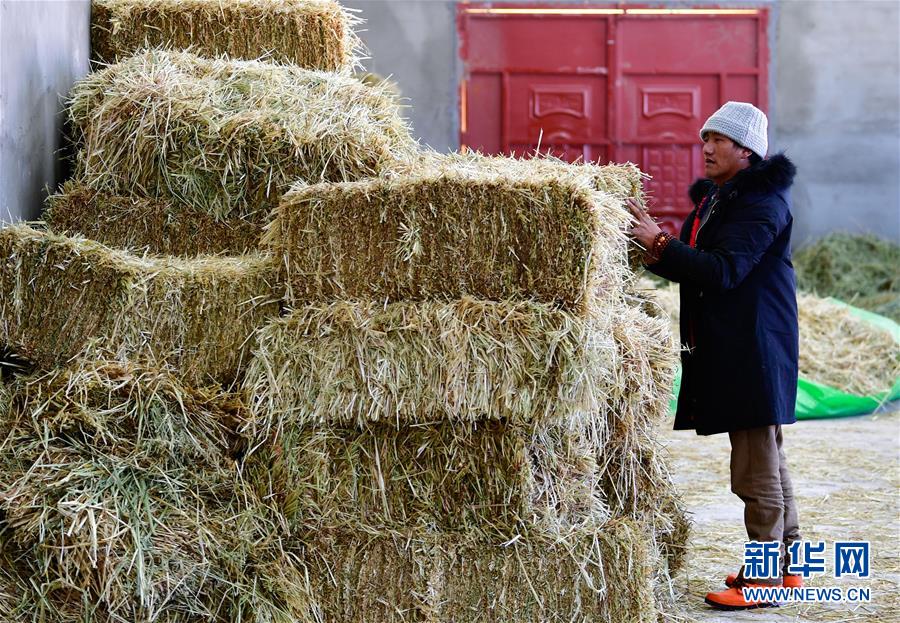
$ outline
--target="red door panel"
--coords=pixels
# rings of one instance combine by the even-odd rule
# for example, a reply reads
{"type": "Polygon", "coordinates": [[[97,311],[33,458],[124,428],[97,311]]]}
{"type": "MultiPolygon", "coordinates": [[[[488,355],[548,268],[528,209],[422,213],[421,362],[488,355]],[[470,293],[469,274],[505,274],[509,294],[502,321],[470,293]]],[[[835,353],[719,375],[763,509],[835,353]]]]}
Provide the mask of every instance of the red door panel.
{"type": "Polygon", "coordinates": [[[531,15],[527,16],[509,15],[463,15],[467,18],[465,22],[466,34],[463,42],[465,58],[472,68],[503,71],[512,68],[571,72],[596,70],[607,66],[606,18],[531,15]]]}
{"type": "Polygon", "coordinates": [[[653,177],[646,186],[649,208],[667,230],[675,232],[692,207],[687,197],[687,186],[702,173],[701,147],[698,134],[704,120],[727,100],[749,101],[767,111],[768,88],[767,9],[721,10],[706,7],[665,14],[665,10],[599,5],[480,4],[459,3],[460,53],[465,67],[461,89],[461,145],[486,152],[529,156],[538,148],[570,161],[632,161],[653,177]]]}
{"type": "Polygon", "coordinates": [[[620,94],[621,107],[619,132],[622,142],[680,142],[695,143],[704,120],[718,108],[719,76],[626,75],[623,79],[620,94]]]}
{"type": "Polygon", "coordinates": [[[619,20],[618,32],[622,67],[625,71],[646,72],[726,72],[741,69],[756,69],[758,54],[757,16],[749,17],[724,15],[672,16],[626,15],[619,20]]]}

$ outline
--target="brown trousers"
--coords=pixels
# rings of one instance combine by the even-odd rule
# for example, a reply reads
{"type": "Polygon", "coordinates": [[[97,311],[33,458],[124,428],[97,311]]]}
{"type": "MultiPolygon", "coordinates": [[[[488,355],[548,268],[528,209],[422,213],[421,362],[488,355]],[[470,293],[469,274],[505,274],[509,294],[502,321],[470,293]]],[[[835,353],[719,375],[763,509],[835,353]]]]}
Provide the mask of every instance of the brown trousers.
{"type": "Polygon", "coordinates": [[[780,424],[728,433],[732,448],[730,465],[731,477],[731,490],[745,503],[744,518],[748,540],[763,541],[777,541],[782,543],[783,569],[790,563],[787,556],[787,546],[800,539],[798,513],[792,485],[782,444],[782,432],[780,424]]]}

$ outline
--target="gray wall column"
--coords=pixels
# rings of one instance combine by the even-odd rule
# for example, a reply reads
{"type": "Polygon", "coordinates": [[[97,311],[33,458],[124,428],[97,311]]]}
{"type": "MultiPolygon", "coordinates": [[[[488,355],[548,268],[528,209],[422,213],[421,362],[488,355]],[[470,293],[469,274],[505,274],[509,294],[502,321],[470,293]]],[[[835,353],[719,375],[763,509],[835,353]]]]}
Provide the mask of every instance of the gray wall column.
{"type": "Polygon", "coordinates": [[[900,43],[900,3],[894,1],[782,1],[777,29],[778,51],[773,63],[777,87],[771,97],[779,112],[773,134],[776,138],[775,148],[783,149],[799,168],[794,191],[795,243],[800,245],[835,230],[870,232],[900,243],[900,43]]]}
{"type": "Polygon", "coordinates": [[[361,17],[367,21],[359,34],[369,49],[370,58],[364,62],[366,69],[386,77],[390,75],[398,85],[407,105],[406,116],[412,121],[414,133],[423,143],[439,151],[457,150],[459,143],[458,80],[459,69],[457,48],[456,3],[451,0],[342,0],[342,4],[361,11],[361,17]]]}
{"type": "Polygon", "coordinates": [[[46,188],[54,189],[59,180],[61,164],[58,152],[62,136],[63,102],[73,83],[89,71],[89,0],[3,0],[0,4],[0,222],[39,218],[46,188]]]}

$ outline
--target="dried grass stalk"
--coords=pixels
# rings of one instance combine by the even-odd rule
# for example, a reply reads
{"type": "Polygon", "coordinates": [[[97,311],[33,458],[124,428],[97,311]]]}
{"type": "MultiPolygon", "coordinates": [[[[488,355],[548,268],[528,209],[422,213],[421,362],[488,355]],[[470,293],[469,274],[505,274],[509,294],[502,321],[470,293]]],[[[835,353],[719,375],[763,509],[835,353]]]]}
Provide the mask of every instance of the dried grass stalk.
{"type": "Polygon", "coordinates": [[[808,380],[855,395],[875,395],[888,390],[900,379],[900,337],[851,314],[846,307],[810,294],[799,294],[798,301],[800,320],[800,374],[808,380]]]}
{"type": "Polygon", "coordinates": [[[226,54],[234,58],[256,59],[264,56],[276,61],[294,64],[304,68],[331,71],[351,70],[357,63],[363,48],[353,29],[362,21],[332,0],[191,0],[93,0],[91,9],[91,44],[93,59],[106,63],[120,61],[148,47],[188,49],[201,56],[214,57],[226,54]]]}
{"type": "Polygon", "coordinates": [[[172,199],[175,203],[203,210],[217,219],[245,217],[274,208],[289,182],[351,181],[374,175],[414,152],[416,146],[394,98],[382,88],[365,86],[351,76],[313,71],[267,62],[201,58],[189,53],[151,50],[87,76],[74,87],[68,110],[78,148],[75,176],[92,189],[113,193],[172,199]]]}
{"type": "Polygon", "coordinates": [[[360,425],[374,421],[403,424],[492,420],[521,424],[586,417],[598,409],[615,371],[615,346],[599,321],[586,321],[546,305],[527,302],[491,302],[466,298],[451,302],[402,302],[385,305],[342,302],[304,307],[268,325],[259,335],[259,343],[245,379],[255,416],[265,429],[279,429],[282,423],[360,425]]]}
{"type": "Polygon", "coordinates": [[[454,535],[395,534],[366,536],[354,533],[321,531],[310,536],[302,550],[314,606],[324,620],[373,623],[386,622],[466,621],[472,623],[489,623],[563,621],[626,621],[633,623],[656,622],[649,558],[641,526],[625,521],[556,538],[518,535],[507,543],[475,541],[454,535]]]}
{"type": "Polygon", "coordinates": [[[217,220],[206,211],[175,203],[170,200],[148,198],[131,195],[117,195],[96,191],[77,181],[68,181],[57,194],[49,196],[43,219],[54,232],[86,237],[110,246],[129,249],[133,252],[165,255],[192,256],[203,254],[243,254],[258,250],[264,219],[262,213],[255,213],[247,218],[217,220]]]}
{"type": "Polygon", "coordinates": [[[532,431],[502,422],[461,423],[444,421],[428,425],[371,424],[362,428],[329,426],[287,427],[278,438],[250,459],[248,480],[255,483],[259,494],[283,515],[292,531],[327,530],[342,527],[368,534],[414,527],[424,533],[437,529],[506,538],[515,531],[539,527],[548,533],[604,521],[610,516],[602,498],[596,455],[596,431],[556,425],[532,431]]]}
{"type": "Polygon", "coordinates": [[[16,224],[0,231],[0,341],[40,366],[50,366],[65,361],[87,350],[112,358],[149,360],[176,368],[187,380],[233,382],[248,358],[255,330],[280,313],[280,301],[273,284],[271,261],[265,256],[207,257],[185,260],[133,256],[89,240],[61,237],[16,224]]]}
{"type": "Polygon", "coordinates": [[[796,252],[792,259],[797,271],[798,286],[803,290],[825,297],[833,297],[891,318],[900,324],[900,245],[875,235],[856,235],[840,232],[835,232],[796,252]]]}
{"type": "MultiPolygon", "coordinates": [[[[470,159],[464,157],[442,159],[439,169],[427,164],[418,172],[351,183],[295,186],[284,198],[262,241],[283,261],[289,300],[298,304],[317,299],[358,298],[393,301],[470,296],[486,300],[527,299],[554,304],[586,316],[591,308],[617,296],[628,277],[626,228],[630,218],[621,197],[596,191],[590,178],[576,166],[566,169],[536,160],[522,162],[504,158],[485,159],[485,167],[473,167],[470,159]]],[[[616,170],[611,177],[621,176],[624,185],[629,177],[616,170]]]]}
{"type": "Polygon", "coordinates": [[[266,568],[282,557],[266,538],[268,530],[249,491],[238,481],[228,453],[243,410],[233,397],[213,389],[189,388],[163,373],[135,366],[82,360],[76,365],[35,378],[22,377],[13,384],[0,425],[0,538],[16,565],[0,573],[25,590],[15,608],[42,621],[73,623],[77,621],[193,623],[197,621],[296,621],[306,611],[291,607],[288,595],[274,587],[279,577],[266,568]]]}
{"type": "Polygon", "coordinates": [[[604,430],[593,417],[615,366],[613,341],[594,324],[542,304],[489,302],[464,299],[449,303],[340,303],[302,308],[266,327],[244,382],[252,407],[257,444],[273,444],[262,451],[257,478],[265,495],[275,497],[291,521],[323,526],[352,524],[371,529],[410,524],[506,533],[519,523],[567,525],[603,515],[594,450],[601,445],[604,430]]]}

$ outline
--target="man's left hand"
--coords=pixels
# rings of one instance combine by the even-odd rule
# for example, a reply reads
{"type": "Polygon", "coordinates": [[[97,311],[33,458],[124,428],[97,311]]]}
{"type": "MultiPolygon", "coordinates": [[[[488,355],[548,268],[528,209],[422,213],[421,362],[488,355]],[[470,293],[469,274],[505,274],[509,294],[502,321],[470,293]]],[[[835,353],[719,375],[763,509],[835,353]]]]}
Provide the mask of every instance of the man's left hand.
{"type": "Polygon", "coordinates": [[[626,205],[637,223],[630,228],[629,233],[644,249],[649,250],[653,243],[657,235],[662,231],[654,220],[635,198],[626,198],[626,205]]]}

